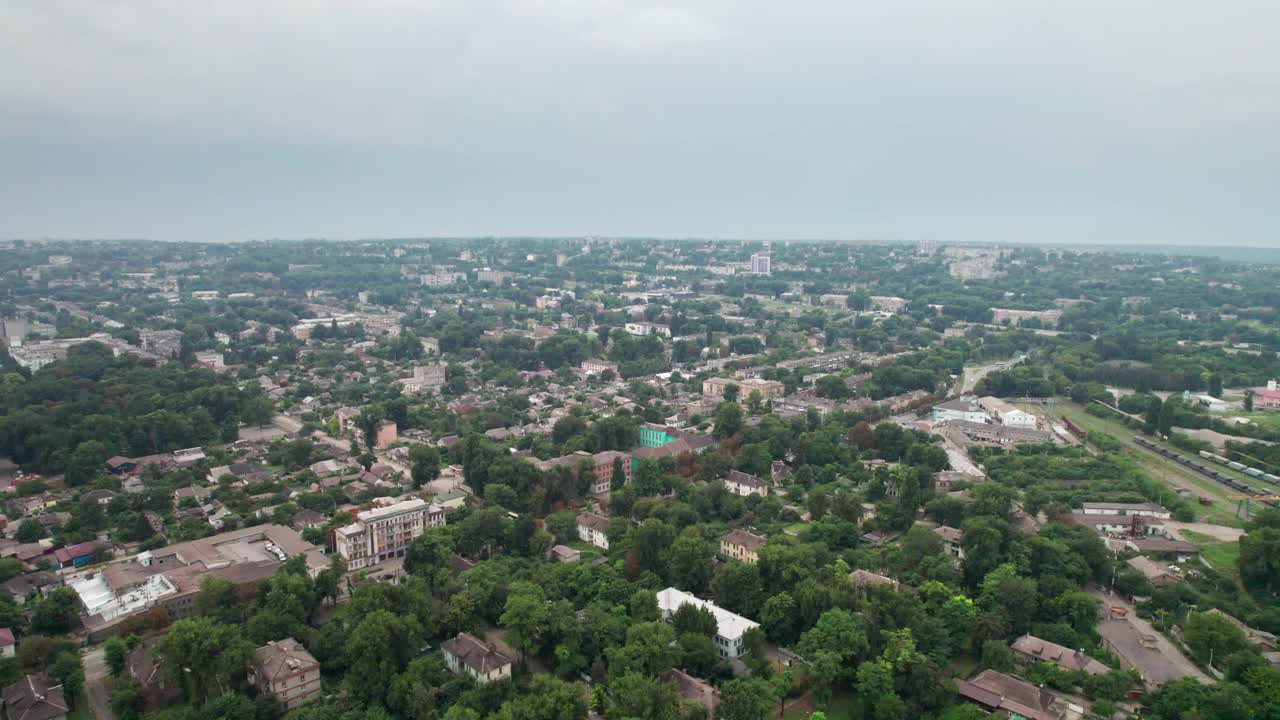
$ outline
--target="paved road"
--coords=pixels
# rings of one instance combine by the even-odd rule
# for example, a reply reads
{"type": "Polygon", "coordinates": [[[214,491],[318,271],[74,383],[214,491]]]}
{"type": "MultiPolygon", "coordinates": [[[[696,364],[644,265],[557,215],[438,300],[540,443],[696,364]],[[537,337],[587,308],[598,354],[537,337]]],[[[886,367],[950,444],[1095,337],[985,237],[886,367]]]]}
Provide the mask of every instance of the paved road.
{"type": "Polygon", "coordinates": [[[1150,688],[1166,682],[1188,676],[1194,677],[1204,684],[1214,684],[1214,680],[1204,673],[1167,638],[1161,634],[1147,621],[1137,617],[1135,607],[1120,597],[1098,589],[1090,591],[1103,602],[1103,619],[1099,622],[1098,631],[1113,653],[1120,657],[1125,666],[1137,668],[1150,688]],[[1110,618],[1106,608],[1110,606],[1123,607],[1127,612],[1127,617],[1115,619],[1110,618]]]}
{"type": "Polygon", "coordinates": [[[103,646],[100,646],[84,654],[82,658],[85,676],[84,696],[88,699],[92,711],[97,720],[115,720],[115,716],[110,707],[109,698],[109,691],[106,685],[108,674],[103,646]]]}

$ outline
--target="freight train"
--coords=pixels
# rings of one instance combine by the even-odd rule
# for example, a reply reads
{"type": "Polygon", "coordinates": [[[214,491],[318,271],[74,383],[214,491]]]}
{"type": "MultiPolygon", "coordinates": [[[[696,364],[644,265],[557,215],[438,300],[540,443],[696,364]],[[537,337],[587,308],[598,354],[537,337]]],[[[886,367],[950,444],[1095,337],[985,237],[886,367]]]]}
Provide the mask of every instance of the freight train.
{"type": "MultiPolygon", "coordinates": [[[[1165,457],[1189,469],[1197,472],[1243,495],[1270,495],[1274,493],[1255,488],[1206,466],[1194,461],[1186,456],[1168,449],[1144,437],[1135,435],[1132,440],[1142,447],[1165,457]]],[[[1266,502],[1267,506],[1276,507],[1274,502],[1266,502]]]]}

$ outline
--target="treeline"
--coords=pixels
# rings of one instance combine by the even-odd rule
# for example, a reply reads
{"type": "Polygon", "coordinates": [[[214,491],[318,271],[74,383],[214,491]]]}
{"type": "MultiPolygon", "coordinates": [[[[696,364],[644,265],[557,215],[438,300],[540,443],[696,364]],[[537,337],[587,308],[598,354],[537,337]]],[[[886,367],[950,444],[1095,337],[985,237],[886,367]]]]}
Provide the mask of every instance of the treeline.
{"type": "Polygon", "coordinates": [[[95,342],[72,348],[66,360],[52,364],[28,378],[16,372],[6,373],[0,385],[0,452],[28,469],[45,473],[66,472],[68,483],[84,482],[93,477],[106,459],[115,455],[134,457],[235,440],[241,423],[264,424],[270,421],[274,406],[256,387],[239,388],[228,378],[206,369],[188,369],[172,363],[156,367],[129,355],[114,359],[109,350],[95,342]]]}

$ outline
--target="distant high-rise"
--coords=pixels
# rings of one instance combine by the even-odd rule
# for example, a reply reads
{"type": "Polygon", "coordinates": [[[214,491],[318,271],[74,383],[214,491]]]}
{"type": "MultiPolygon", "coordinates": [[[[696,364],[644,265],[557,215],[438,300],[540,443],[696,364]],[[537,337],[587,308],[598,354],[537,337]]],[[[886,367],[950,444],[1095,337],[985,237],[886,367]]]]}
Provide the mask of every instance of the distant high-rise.
{"type": "Polygon", "coordinates": [[[770,255],[766,254],[753,254],[751,257],[750,267],[753,274],[770,274],[770,255]]]}

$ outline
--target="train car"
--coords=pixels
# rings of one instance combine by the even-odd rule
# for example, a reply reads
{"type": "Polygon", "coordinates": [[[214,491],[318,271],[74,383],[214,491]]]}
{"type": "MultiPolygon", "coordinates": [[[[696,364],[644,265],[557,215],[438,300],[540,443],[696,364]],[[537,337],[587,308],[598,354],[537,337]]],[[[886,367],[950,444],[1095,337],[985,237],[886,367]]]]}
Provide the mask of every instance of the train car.
{"type": "Polygon", "coordinates": [[[1273,474],[1268,473],[1264,473],[1262,477],[1263,479],[1273,483],[1280,483],[1280,477],[1273,474]]]}
{"type": "Polygon", "coordinates": [[[1227,463],[1227,466],[1234,470],[1241,471],[1245,470],[1246,466],[1238,462],[1233,461],[1227,463]]]}
{"type": "Polygon", "coordinates": [[[1082,440],[1087,438],[1088,433],[1069,418],[1064,415],[1062,419],[1064,424],[1068,431],[1082,440]]]}
{"type": "Polygon", "coordinates": [[[1207,451],[1199,451],[1198,454],[1201,458],[1206,459],[1212,460],[1215,456],[1213,454],[1207,451]]]}
{"type": "Polygon", "coordinates": [[[1245,474],[1255,478],[1261,478],[1263,474],[1262,471],[1256,468],[1249,467],[1244,470],[1245,474]]]}

